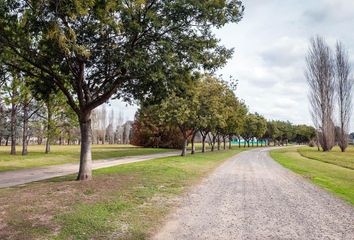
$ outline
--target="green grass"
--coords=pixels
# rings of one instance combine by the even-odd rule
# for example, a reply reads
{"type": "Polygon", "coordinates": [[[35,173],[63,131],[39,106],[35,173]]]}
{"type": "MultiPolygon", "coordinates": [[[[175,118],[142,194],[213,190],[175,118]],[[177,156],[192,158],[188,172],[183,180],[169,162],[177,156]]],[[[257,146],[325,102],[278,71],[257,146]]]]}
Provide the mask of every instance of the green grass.
{"type": "Polygon", "coordinates": [[[289,148],[273,150],[270,154],[275,160],[285,167],[309,179],[314,183],[332,192],[343,199],[354,205],[354,170],[342,166],[344,162],[346,166],[353,164],[354,158],[350,157],[352,153],[352,149],[346,154],[340,155],[340,160],[336,160],[334,156],[339,152],[319,153],[315,154],[312,149],[306,147],[302,148],[289,148]],[[318,160],[302,156],[303,153],[311,155],[318,160]]]}
{"type": "Polygon", "coordinates": [[[96,239],[147,239],[153,232],[162,222],[171,209],[176,203],[177,197],[192,185],[200,181],[200,179],[225,160],[244,149],[235,148],[234,150],[200,153],[183,157],[169,157],[136,163],[95,170],[93,181],[83,182],[72,181],[74,176],[59,177],[53,180],[30,184],[26,187],[0,190],[0,202],[8,203],[2,208],[2,218],[6,222],[0,222],[0,226],[5,224],[0,233],[0,239],[6,238],[19,239],[96,239]]]}
{"type": "MultiPolygon", "coordinates": [[[[55,145],[51,146],[51,151],[48,155],[44,153],[45,146],[41,145],[32,145],[28,147],[28,155],[24,156],[21,155],[21,146],[18,146],[18,155],[9,155],[10,147],[0,146],[0,172],[3,171],[16,170],[20,169],[60,164],[77,162],[79,161],[80,147],[77,145],[55,145]]],[[[92,154],[93,160],[105,159],[112,158],[129,156],[150,154],[171,151],[170,149],[146,148],[135,147],[131,145],[92,145],[92,154]]]]}
{"type": "Polygon", "coordinates": [[[352,146],[351,146],[347,148],[346,152],[341,152],[339,147],[334,148],[329,152],[318,151],[317,148],[305,147],[299,148],[298,151],[301,155],[307,158],[309,158],[320,161],[333,164],[344,167],[354,170],[354,147],[352,146]]]}

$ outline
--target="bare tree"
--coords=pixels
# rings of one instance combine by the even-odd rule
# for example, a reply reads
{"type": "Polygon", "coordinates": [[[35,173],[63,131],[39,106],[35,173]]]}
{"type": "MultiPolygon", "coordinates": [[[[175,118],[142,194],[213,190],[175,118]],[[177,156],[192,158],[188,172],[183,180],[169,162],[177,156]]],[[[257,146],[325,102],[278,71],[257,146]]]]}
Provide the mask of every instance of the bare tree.
{"type": "Polygon", "coordinates": [[[335,70],[336,87],[337,99],[338,99],[339,123],[338,144],[342,152],[344,152],[348,145],[348,141],[349,123],[352,111],[352,100],[353,78],[350,77],[351,71],[351,67],[349,61],[349,57],[347,52],[341,42],[337,42],[336,47],[335,70]]]}
{"type": "Polygon", "coordinates": [[[106,129],[106,133],[108,142],[109,144],[113,144],[114,142],[114,111],[112,108],[110,112],[109,111],[108,121],[109,123],[106,129]]]}
{"type": "Polygon", "coordinates": [[[317,36],[317,37],[311,39],[311,44],[306,59],[306,70],[305,74],[310,88],[309,98],[311,106],[311,112],[314,124],[319,132],[318,139],[323,151],[328,151],[332,149],[335,143],[335,135],[333,118],[334,106],[335,85],[334,76],[334,65],[331,50],[322,37],[317,36]]]}

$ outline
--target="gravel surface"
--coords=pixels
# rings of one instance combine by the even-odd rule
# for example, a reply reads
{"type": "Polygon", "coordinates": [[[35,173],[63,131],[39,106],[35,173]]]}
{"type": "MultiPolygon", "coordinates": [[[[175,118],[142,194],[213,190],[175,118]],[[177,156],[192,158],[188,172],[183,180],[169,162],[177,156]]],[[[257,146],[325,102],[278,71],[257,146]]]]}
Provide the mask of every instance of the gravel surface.
{"type": "MultiPolygon", "coordinates": [[[[4,172],[0,172],[0,188],[10,187],[41,180],[49,179],[55,177],[63,176],[71,174],[77,173],[79,169],[79,163],[67,163],[69,164],[56,165],[43,167],[39,167],[21,170],[8,171],[4,172]]],[[[125,157],[108,159],[104,160],[97,160],[93,161],[92,168],[95,169],[103,168],[118,165],[155,159],[158,158],[171,156],[175,156],[181,154],[178,152],[169,152],[165,153],[161,153],[145,155],[125,157]]]]}
{"type": "Polygon", "coordinates": [[[182,240],[213,239],[302,239],[306,240],[315,239],[333,239],[354,240],[354,208],[340,199],[284,168],[268,156],[269,149],[264,148],[243,152],[227,161],[199,185],[185,196],[176,212],[171,215],[166,223],[153,239],[167,240],[171,239],[182,240]]]}

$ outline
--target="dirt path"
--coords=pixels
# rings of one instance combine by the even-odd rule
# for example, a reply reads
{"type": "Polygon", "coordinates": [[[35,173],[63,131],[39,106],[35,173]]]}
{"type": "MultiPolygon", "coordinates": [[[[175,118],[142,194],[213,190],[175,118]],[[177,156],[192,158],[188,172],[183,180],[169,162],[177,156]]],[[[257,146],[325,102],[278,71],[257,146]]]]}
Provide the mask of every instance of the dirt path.
{"type": "Polygon", "coordinates": [[[211,176],[207,178],[184,198],[180,206],[163,227],[153,238],[163,240],[174,239],[179,240],[218,239],[302,239],[306,240],[315,239],[331,239],[354,240],[354,208],[341,200],[282,167],[268,156],[268,149],[257,149],[239,154],[219,167],[211,176]]]}
{"type": "MultiPolygon", "coordinates": [[[[67,175],[77,173],[79,168],[79,163],[68,163],[70,164],[57,165],[20,170],[3,172],[0,172],[0,188],[15,186],[31,182],[48,179],[55,177],[67,175]]],[[[93,169],[103,168],[118,165],[129,163],[144,161],[164,157],[170,156],[174,156],[179,154],[179,152],[167,152],[169,153],[148,154],[150,155],[133,156],[113,159],[99,160],[93,161],[93,169]]]]}

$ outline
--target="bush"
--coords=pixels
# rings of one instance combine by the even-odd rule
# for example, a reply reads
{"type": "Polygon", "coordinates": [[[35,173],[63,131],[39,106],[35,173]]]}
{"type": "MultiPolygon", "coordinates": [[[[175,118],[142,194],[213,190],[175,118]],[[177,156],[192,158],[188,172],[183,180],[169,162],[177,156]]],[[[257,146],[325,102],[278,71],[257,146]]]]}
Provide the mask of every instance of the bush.
{"type": "Polygon", "coordinates": [[[183,138],[178,128],[175,127],[173,128],[161,125],[158,120],[153,108],[148,108],[140,109],[137,113],[133,124],[132,131],[132,136],[131,143],[134,145],[145,147],[173,148],[174,149],[178,148],[182,148],[183,144],[183,138]]]}

